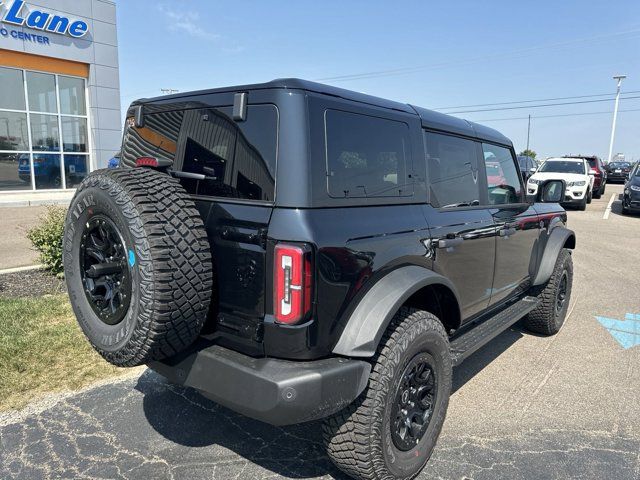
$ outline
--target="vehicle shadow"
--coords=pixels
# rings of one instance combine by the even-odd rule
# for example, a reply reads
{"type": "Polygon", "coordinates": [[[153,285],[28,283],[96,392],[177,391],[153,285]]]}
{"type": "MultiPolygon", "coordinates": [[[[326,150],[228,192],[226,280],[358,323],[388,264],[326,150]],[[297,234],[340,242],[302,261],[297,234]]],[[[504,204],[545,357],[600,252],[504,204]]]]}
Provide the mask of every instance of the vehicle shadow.
{"type": "Polygon", "coordinates": [[[209,400],[193,389],[172,384],[158,374],[149,369],[138,378],[136,389],[143,394],[143,409],[146,419],[152,428],[165,439],[177,445],[167,447],[178,452],[172,452],[169,457],[180,456],[182,451],[191,464],[198,465],[198,476],[213,478],[214,473],[224,467],[228,468],[231,460],[238,472],[245,472],[239,478],[249,478],[267,476],[272,473],[289,478],[312,478],[328,475],[337,480],[345,480],[349,478],[336,468],[326,455],[321,436],[321,423],[315,422],[284,427],[276,427],[238,414],[209,400]],[[232,452],[241,459],[231,458],[232,452]],[[196,447],[186,449],[180,447],[196,447]]]}
{"type": "MultiPolygon", "coordinates": [[[[349,478],[334,467],[325,452],[322,440],[320,422],[282,427],[276,427],[238,414],[209,400],[193,389],[171,384],[165,378],[148,369],[138,380],[136,387],[143,395],[143,409],[146,419],[152,428],[165,439],[183,447],[188,447],[190,460],[211,469],[211,474],[220,465],[229,463],[229,450],[256,467],[243,466],[241,461],[234,462],[239,470],[243,469],[249,479],[251,467],[268,471],[290,478],[310,478],[328,475],[337,480],[345,480],[349,478]]],[[[459,389],[512,345],[524,336],[517,323],[471,356],[460,366],[454,369],[452,394],[459,389]]]]}
{"type": "Polygon", "coordinates": [[[483,347],[464,360],[464,362],[454,369],[452,383],[452,395],[456,392],[515,343],[525,336],[523,325],[521,320],[510,328],[503,332],[483,347]]]}

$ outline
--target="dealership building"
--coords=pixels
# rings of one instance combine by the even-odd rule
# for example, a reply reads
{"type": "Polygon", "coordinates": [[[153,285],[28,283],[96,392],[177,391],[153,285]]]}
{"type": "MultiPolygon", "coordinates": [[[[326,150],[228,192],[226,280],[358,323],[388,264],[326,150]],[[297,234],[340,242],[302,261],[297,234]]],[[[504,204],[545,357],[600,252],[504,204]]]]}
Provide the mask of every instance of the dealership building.
{"type": "Polygon", "coordinates": [[[26,194],[44,199],[71,192],[88,172],[105,166],[119,149],[121,141],[121,114],[115,3],[108,0],[0,0],[0,200],[26,194]]]}

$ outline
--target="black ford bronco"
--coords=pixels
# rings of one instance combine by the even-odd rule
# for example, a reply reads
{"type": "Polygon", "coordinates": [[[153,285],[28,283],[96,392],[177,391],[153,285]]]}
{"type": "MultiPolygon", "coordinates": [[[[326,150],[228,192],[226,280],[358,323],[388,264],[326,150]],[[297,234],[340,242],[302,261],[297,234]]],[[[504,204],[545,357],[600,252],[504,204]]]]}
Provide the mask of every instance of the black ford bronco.
{"type": "Polygon", "coordinates": [[[127,113],[120,168],[92,172],[80,185],[70,207],[65,225],[64,262],[69,295],[78,321],[92,345],[109,362],[122,366],[146,364],[175,383],[191,386],[217,402],[256,419],[278,426],[321,419],[329,456],[340,469],[359,479],[409,479],[417,475],[428,461],[443,425],[450,394],[453,367],[521,318],[529,330],[546,335],[556,334],[564,322],[571,292],[574,233],[566,227],[566,212],[557,204],[566,190],[563,181],[549,181],[540,187],[536,198],[527,198],[512,143],[495,130],[429,110],[306,81],[287,79],[261,84],[222,88],[134,101],[127,113]]]}

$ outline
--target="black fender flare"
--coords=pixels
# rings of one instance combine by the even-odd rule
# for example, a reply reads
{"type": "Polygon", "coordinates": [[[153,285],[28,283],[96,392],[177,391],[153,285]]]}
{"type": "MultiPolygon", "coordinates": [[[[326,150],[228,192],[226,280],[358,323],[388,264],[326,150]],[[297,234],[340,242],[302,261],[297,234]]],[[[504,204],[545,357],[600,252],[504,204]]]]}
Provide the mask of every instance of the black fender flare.
{"type": "Polygon", "coordinates": [[[553,271],[557,259],[560,252],[568,241],[571,246],[570,248],[575,248],[575,233],[571,230],[563,226],[556,226],[549,234],[546,239],[540,261],[536,272],[532,282],[533,286],[541,285],[548,281],[553,271]]]}
{"type": "Polygon", "coordinates": [[[422,288],[431,285],[444,285],[452,291],[456,298],[458,306],[460,305],[459,298],[455,288],[448,279],[439,274],[420,266],[412,265],[398,268],[390,272],[375,283],[363,297],[349,317],[347,324],[333,349],[333,353],[351,357],[372,357],[386,329],[394,315],[405,302],[416,292],[422,288]]]}

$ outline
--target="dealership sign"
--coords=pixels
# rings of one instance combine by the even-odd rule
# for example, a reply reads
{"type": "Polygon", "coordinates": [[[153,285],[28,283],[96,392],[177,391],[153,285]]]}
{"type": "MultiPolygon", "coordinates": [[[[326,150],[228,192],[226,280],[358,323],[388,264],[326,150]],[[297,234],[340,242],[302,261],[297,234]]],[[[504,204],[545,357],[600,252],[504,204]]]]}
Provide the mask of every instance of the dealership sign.
{"type": "Polygon", "coordinates": [[[27,8],[23,0],[4,1],[0,0],[0,7],[4,5],[7,10],[4,15],[0,14],[0,21],[8,24],[27,27],[45,32],[66,35],[76,38],[80,38],[84,36],[88,33],[88,27],[87,23],[81,20],[71,19],[65,16],[47,12],[42,10],[27,8]]]}

